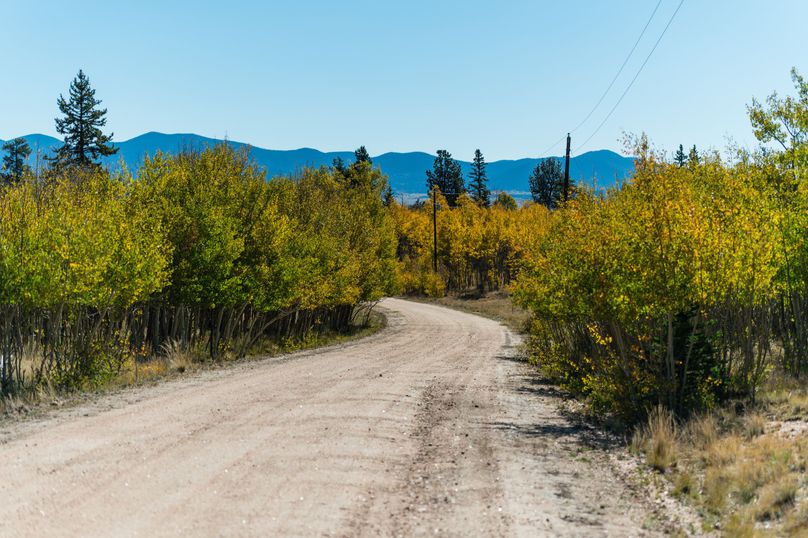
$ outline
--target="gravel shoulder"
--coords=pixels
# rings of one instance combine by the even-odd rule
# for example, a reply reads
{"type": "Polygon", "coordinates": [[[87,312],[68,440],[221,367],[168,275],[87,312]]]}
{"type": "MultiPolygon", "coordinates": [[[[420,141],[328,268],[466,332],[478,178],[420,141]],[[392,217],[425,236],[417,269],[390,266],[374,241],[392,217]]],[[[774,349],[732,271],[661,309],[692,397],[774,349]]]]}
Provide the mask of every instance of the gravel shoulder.
{"type": "Polygon", "coordinates": [[[536,378],[518,356],[519,337],[495,321],[433,305],[388,298],[381,303],[389,326],[373,336],[336,346],[202,373],[148,387],[129,390],[27,421],[3,424],[0,433],[0,536],[410,536],[417,535],[484,536],[653,536],[672,531],[672,524],[621,466],[619,449],[608,437],[558,411],[562,396],[536,378]]]}

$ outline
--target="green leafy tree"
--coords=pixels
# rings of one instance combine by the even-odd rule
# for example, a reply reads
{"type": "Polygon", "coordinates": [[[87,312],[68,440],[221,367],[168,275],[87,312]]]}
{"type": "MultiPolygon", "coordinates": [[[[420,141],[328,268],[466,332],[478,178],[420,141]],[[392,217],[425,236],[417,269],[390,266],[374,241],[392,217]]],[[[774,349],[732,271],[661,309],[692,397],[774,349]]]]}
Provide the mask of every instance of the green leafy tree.
{"type": "Polygon", "coordinates": [[[683,149],[683,145],[680,144],[676,153],[674,157],[674,161],[676,165],[680,167],[684,167],[687,163],[688,157],[685,153],[683,149]]]}
{"type": "Polygon", "coordinates": [[[117,153],[118,149],[111,144],[113,134],[106,135],[100,129],[106,125],[107,109],[98,108],[102,101],[95,98],[95,91],[91,86],[88,78],[81,69],[70,85],[68,100],[61,95],[57,102],[60,111],[64,116],[55,120],[57,132],[64,136],[64,143],[57,151],[55,156],[51,159],[57,167],[74,166],[86,168],[98,166],[100,158],[117,153]]]}
{"type": "Polygon", "coordinates": [[[486,163],[483,155],[478,148],[475,153],[470,174],[469,185],[469,190],[472,198],[480,207],[488,207],[490,204],[490,191],[487,185],[487,180],[486,163]]]}
{"type": "Polygon", "coordinates": [[[372,160],[367,150],[363,144],[354,152],[355,158],[355,163],[361,163],[366,162],[372,164],[372,160]]]}
{"type": "Polygon", "coordinates": [[[449,206],[454,208],[457,204],[457,200],[460,195],[465,192],[465,188],[461,168],[458,162],[452,158],[451,154],[446,150],[438,150],[433,165],[433,170],[426,170],[427,180],[427,188],[430,192],[435,186],[444,196],[449,206]]]}
{"type": "Polygon", "coordinates": [[[781,97],[772,93],[763,104],[754,99],[748,110],[755,136],[763,144],[775,143],[773,148],[763,147],[758,156],[767,168],[766,183],[775,188],[777,205],[785,211],[778,221],[779,243],[782,247],[785,263],[781,270],[780,280],[786,292],[780,305],[788,321],[783,324],[786,337],[782,339],[785,358],[784,364],[789,364],[792,370],[798,372],[804,371],[805,359],[808,355],[808,313],[806,291],[808,287],[808,191],[808,97],[808,82],[793,68],[791,76],[796,92],[796,96],[781,97]]]}
{"type": "Polygon", "coordinates": [[[518,209],[518,205],[515,199],[511,196],[505,192],[499,192],[494,203],[494,206],[502,207],[503,209],[510,210],[514,211],[518,209]]]}
{"type": "Polygon", "coordinates": [[[31,149],[26,140],[20,137],[7,142],[3,144],[2,149],[5,153],[3,157],[3,172],[2,177],[8,183],[16,183],[20,181],[25,173],[30,170],[26,162],[31,153],[31,149]]]}
{"type": "Polygon", "coordinates": [[[529,184],[531,193],[534,201],[543,205],[549,209],[554,209],[558,207],[559,203],[563,196],[563,177],[560,160],[555,158],[548,158],[540,161],[533,170],[529,178],[529,184]]]}
{"type": "Polygon", "coordinates": [[[791,77],[797,92],[796,98],[790,96],[782,98],[775,93],[766,98],[765,106],[755,99],[748,108],[748,112],[755,134],[759,141],[766,143],[774,142],[784,150],[777,156],[777,160],[787,169],[796,172],[808,169],[808,82],[796,70],[792,68],[791,77]]]}

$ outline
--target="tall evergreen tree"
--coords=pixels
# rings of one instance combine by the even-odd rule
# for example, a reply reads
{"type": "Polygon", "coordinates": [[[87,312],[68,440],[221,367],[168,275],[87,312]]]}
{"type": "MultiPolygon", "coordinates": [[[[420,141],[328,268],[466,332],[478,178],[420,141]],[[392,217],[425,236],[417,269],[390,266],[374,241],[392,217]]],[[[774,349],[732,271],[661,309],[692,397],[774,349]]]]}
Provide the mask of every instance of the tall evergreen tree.
{"type": "Polygon", "coordinates": [[[385,207],[389,207],[395,204],[395,200],[394,193],[391,186],[390,187],[389,182],[385,187],[382,192],[382,202],[385,207]]]}
{"type": "Polygon", "coordinates": [[[359,163],[366,162],[372,164],[372,160],[367,150],[363,144],[354,152],[355,156],[355,162],[359,163]]]}
{"type": "Polygon", "coordinates": [[[101,157],[112,155],[119,151],[111,143],[114,134],[105,135],[100,129],[106,125],[106,109],[98,108],[102,101],[95,98],[95,91],[91,86],[88,78],[81,69],[71,84],[69,91],[69,100],[60,95],[57,104],[64,117],[55,119],[57,132],[64,136],[64,143],[57,151],[52,160],[56,166],[71,166],[90,167],[97,166],[101,157]]]}
{"type": "Polygon", "coordinates": [[[689,164],[694,165],[698,165],[700,161],[700,157],[695,144],[694,144],[690,150],[688,158],[689,164]]]}
{"type": "Polygon", "coordinates": [[[446,199],[450,207],[456,206],[458,197],[465,191],[461,168],[458,162],[452,158],[451,154],[445,150],[438,150],[433,165],[433,170],[426,170],[427,182],[427,188],[431,191],[433,187],[437,187],[446,199]]]}
{"type": "Polygon", "coordinates": [[[15,183],[20,181],[25,173],[30,170],[26,162],[31,153],[31,149],[25,138],[17,138],[3,143],[2,150],[6,153],[3,157],[2,174],[3,179],[8,183],[15,183]]]}
{"type": "Polygon", "coordinates": [[[680,167],[684,167],[687,162],[687,156],[683,150],[683,146],[681,143],[674,157],[674,162],[680,167]]]}
{"type": "Polygon", "coordinates": [[[490,204],[490,191],[487,185],[487,180],[486,163],[480,149],[476,149],[475,152],[470,175],[468,188],[472,198],[480,207],[488,207],[490,204]]]}
{"type": "Polygon", "coordinates": [[[346,171],[346,167],[344,161],[341,157],[337,156],[339,157],[334,158],[332,162],[332,167],[338,172],[343,173],[346,171]]]}
{"type": "Polygon", "coordinates": [[[554,209],[558,207],[559,203],[563,196],[563,176],[560,159],[554,158],[546,158],[538,162],[529,178],[529,185],[532,197],[535,202],[544,205],[549,209],[554,209]]]}

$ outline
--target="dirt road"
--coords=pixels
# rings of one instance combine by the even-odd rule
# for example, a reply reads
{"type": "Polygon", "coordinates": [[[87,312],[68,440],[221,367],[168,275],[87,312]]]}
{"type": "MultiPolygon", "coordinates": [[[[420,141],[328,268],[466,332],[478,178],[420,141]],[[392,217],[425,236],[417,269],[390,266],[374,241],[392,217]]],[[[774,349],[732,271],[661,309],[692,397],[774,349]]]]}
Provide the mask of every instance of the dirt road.
{"type": "Polygon", "coordinates": [[[0,426],[0,536],[386,536],[441,535],[464,536],[646,535],[658,532],[641,497],[615,474],[596,434],[563,418],[556,409],[558,395],[534,379],[515,357],[517,337],[497,322],[435,306],[388,298],[382,304],[390,325],[377,335],[341,346],[250,363],[100,398],[97,402],[55,412],[42,419],[0,426]]]}

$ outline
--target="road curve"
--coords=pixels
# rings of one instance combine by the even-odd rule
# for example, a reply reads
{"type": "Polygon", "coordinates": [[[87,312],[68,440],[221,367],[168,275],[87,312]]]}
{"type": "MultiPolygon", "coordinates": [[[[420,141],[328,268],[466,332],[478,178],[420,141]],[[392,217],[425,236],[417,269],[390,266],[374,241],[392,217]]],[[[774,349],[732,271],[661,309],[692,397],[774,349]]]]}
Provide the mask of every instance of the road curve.
{"type": "Polygon", "coordinates": [[[570,424],[558,414],[552,389],[536,382],[514,356],[518,338],[497,322],[432,305],[387,298],[380,306],[388,317],[388,327],[374,336],[339,346],[258,361],[102,397],[98,401],[55,412],[38,420],[0,426],[0,536],[31,537],[54,536],[436,536],[649,535],[649,517],[637,494],[613,472],[583,426],[570,424]]]}

